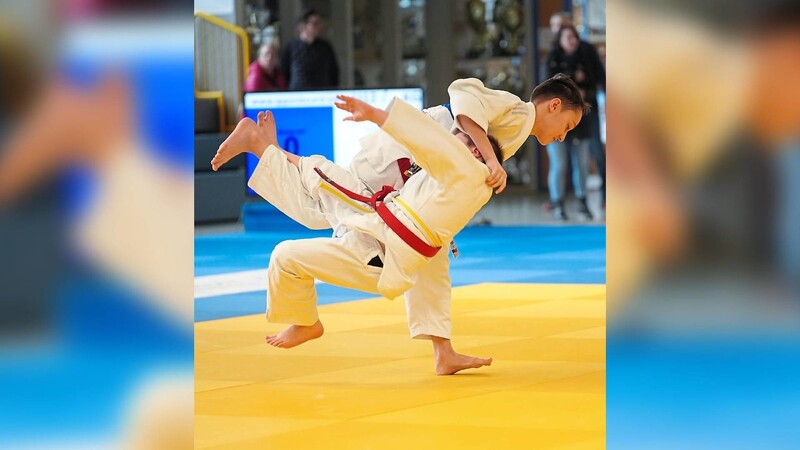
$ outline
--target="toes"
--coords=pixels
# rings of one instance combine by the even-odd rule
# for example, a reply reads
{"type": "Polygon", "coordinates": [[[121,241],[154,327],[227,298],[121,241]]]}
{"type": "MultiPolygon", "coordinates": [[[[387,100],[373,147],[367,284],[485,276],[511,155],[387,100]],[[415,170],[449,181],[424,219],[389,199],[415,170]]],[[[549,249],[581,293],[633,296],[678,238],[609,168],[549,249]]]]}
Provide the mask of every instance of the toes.
{"type": "Polygon", "coordinates": [[[491,360],[483,358],[478,358],[477,361],[479,367],[484,366],[490,365],[491,364],[491,360]]]}

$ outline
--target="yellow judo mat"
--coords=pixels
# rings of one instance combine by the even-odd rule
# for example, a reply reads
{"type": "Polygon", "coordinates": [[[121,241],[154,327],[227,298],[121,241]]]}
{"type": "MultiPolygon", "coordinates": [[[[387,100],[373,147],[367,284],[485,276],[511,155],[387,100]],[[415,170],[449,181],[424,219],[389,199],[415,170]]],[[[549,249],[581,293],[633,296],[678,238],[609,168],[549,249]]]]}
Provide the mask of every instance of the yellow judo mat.
{"type": "Polygon", "coordinates": [[[286,326],[267,324],[263,314],[197,323],[195,327],[195,447],[205,449],[335,450],[442,449],[605,449],[605,285],[481,284],[452,289],[453,346],[461,353],[494,358],[493,366],[468,370],[452,376],[435,376],[431,342],[409,338],[403,301],[374,298],[319,307],[326,335],[292,349],[275,349],[264,342],[265,335],[280,331],[286,326]]]}

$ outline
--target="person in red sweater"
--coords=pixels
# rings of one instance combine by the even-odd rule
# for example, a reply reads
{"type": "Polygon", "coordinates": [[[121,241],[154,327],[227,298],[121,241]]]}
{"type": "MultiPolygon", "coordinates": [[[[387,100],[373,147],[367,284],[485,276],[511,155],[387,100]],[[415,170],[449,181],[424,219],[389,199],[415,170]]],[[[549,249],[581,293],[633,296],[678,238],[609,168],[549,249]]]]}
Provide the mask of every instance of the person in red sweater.
{"type": "Polygon", "coordinates": [[[245,88],[245,92],[252,92],[275,91],[286,90],[287,86],[287,82],[285,77],[278,67],[279,54],[279,50],[277,46],[271,43],[267,43],[260,46],[257,59],[249,66],[248,76],[246,81],[245,88]]]}

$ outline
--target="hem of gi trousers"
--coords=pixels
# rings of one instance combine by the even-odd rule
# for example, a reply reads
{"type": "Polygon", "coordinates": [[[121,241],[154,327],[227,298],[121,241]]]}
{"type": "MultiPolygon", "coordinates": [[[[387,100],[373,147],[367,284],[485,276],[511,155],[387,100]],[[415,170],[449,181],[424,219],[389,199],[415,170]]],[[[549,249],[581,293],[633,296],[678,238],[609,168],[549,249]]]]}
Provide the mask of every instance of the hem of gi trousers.
{"type": "Polygon", "coordinates": [[[432,340],[432,336],[441,337],[439,338],[449,339],[451,338],[451,334],[449,330],[434,329],[430,328],[417,327],[410,330],[410,334],[412,339],[428,340],[432,340]]]}

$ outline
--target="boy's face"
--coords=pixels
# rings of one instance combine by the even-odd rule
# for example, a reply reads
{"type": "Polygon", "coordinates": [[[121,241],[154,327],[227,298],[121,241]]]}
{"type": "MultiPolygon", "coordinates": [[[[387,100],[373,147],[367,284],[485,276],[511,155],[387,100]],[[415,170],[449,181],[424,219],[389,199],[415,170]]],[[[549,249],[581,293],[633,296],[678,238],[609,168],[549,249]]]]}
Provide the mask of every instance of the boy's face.
{"type": "Polygon", "coordinates": [[[462,131],[458,130],[455,135],[457,139],[458,139],[469,149],[473,156],[481,162],[485,162],[480,152],[472,140],[467,134],[462,131]]]}
{"type": "Polygon", "coordinates": [[[568,132],[575,128],[580,122],[583,112],[579,109],[568,109],[563,107],[561,100],[556,98],[547,102],[543,111],[537,111],[537,115],[533,132],[540,144],[545,145],[549,144],[555,141],[559,141],[563,142],[568,132]]]}

